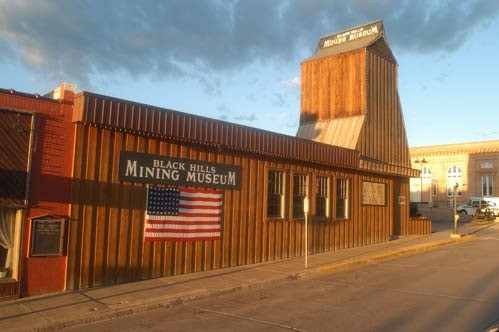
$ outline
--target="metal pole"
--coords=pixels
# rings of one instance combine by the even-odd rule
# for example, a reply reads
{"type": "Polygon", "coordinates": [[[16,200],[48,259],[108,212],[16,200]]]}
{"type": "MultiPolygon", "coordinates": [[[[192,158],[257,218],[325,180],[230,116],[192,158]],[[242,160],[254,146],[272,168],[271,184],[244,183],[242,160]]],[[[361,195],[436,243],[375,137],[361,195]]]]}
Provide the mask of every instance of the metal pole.
{"type": "Polygon", "coordinates": [[[457,211],[457,191],[458,185],[457,183],[454,187],[454,234],[458,234],[457,222],[458,218],[457,211]]]}
{"type": "Polygon", "coordinates": [[[309,206],[309,202],[308,197],[305,197],[304,200],[303,208],[305,221],[305,263],[305,269],[309,268],[308,267],[308,218],[309,206]]]}
{"type": "Polygon", "coordinates": [[[423,165],[421,161],[420,176],[420,203],[424,202],[423,201],[423,176],[422,171],[423,165]]]}

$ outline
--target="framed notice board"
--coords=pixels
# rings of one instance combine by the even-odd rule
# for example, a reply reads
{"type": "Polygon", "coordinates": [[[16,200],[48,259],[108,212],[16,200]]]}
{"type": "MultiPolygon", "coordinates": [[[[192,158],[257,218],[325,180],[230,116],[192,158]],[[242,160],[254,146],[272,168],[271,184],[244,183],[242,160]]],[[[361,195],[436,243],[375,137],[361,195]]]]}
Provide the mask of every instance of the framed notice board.
{"type": "Polygon", "coordinates": [[[65,224],[64,219],[59,219],[49,216],[47,217],[43,217],[39,219],[32,219],[31,244],[31,250],[30,252],[31,256],[61,256],[63,252],[64,236],[64,226],[65,224]]]}
{"type": "Polygon", "coordinates": [[[386,186],[384,183],[380,183],[364,181],[362,183],[362,205],[369,205],[386,206],[386,186]]]}

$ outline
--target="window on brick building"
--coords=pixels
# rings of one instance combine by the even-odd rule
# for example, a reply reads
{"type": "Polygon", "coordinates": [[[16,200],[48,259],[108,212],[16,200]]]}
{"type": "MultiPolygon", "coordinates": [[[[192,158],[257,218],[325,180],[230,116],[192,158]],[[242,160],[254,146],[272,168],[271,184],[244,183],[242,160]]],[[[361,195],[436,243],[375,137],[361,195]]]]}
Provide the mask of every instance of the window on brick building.
{"type": "Polygon", "coordinates": [[[483,196],[494,196],[493,185],[494,187],[494,177],[491,175],[484,175],[481,177],[482,195],[483,196]]]}
{"type": "Polygon", "coordinates": [[[458,197],[462,196],[461,186],[462,180],[462,175],[461,168],[455,165],[452,166],[447,169],[447,196],[449,197],[453,197],[454,195],[454,186],[458,183],[457,194],[458,197]]]}

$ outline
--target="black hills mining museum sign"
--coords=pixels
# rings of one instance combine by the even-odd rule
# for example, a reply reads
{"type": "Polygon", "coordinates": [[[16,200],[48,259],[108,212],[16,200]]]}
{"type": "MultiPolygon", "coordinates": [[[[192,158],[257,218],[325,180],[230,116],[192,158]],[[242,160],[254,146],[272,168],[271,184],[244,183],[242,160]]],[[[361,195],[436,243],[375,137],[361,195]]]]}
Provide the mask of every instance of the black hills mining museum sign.
{"type": "Polygon", "coordinates": [[[122,151],[120,155],[119,180],[123,181],[162,184],[207,187],[229,189],[239,189],[240,185],[241,172],[239,166],[208,162],[196,161],[188,159],[177,158],[126,151],[122,151]]]}

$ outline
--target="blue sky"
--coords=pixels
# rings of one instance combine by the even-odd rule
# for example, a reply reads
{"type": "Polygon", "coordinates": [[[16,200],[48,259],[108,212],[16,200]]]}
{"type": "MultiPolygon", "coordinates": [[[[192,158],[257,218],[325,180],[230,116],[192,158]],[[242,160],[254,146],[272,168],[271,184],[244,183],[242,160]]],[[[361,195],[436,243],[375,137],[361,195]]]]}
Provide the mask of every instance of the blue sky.
{"type": "Polygon", "coordinates": [[[297,132],[300,107],[300,63],[313,54],[320,37],[383,18],[387,39],[399,63],[399,89],[410,146],[442,144],[499,139],[499,0],[430,1],[388,0],[369,1],[295,0],[238,0],[128,1],[0,0],[0,87],[24,92],[44,94],[65,81],[78,84],[78,89],[214,118],[291,135],[297,132]]]}

